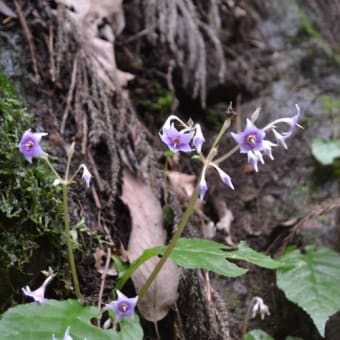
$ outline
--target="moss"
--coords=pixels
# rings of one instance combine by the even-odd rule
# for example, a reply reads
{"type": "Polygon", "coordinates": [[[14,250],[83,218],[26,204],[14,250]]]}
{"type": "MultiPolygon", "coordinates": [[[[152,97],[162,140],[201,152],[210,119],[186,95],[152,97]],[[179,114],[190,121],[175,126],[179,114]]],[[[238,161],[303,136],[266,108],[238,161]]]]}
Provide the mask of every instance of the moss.
{"type": "Polygon", "coordinates": [[[29,271],[38,275],[40,270],[55,262],[55,257],[56,249],[63,249],[61,202],[56,194],[57,189],[51,185],[54,179],[44,163],[34,159],[34,164],[30,165],[19,152],[18,143],[24,131],[33,126],[33,118],[26,110],[17,97],[10,81],[0,71],[0,187],[0,265],[1,271],[0,300],[4,303],[0,306],[2,310],[18,298],[23,278],[29,279],[24,273],[29,271]]]}
{"type": "Polygon", "coordinates": [[[158,128],[162,125],[165,119],[171,111],[171,107],[173,102],[173,96],[171,92],[164,87],[161,83],[154,79],[142,79],[138,87],[133,90],[134,101],[136,104],[138,113],[139,113],[147,125],[155,126],[158,128]]]}

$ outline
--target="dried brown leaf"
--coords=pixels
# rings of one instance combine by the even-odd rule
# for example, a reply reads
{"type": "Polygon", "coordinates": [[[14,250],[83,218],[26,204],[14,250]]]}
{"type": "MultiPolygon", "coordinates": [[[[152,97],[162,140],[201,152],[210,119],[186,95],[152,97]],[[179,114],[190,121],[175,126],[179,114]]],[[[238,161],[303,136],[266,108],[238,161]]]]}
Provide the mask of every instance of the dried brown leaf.
{"type": "Polygon", "coordinates": [[[176,171],[168,171],[167,174],[169,181],[171,187],[172,187],[176,194],[179,200],[183,202],[188,200],[191,196],[194,190],[195,183],[196,179],[196,175],[190,175],[176,171]]]}
{"type": "Polygon", "coordinates": [[[128,81],[132,80],[134,77],[131,73],[124,72],[118,69],[116,63],[114,49],[114,38],[116,34],[119,34],[124,26],[124,19],[118,18],[124,18],[122,4],[122,0],[104,0],[100,1],[94,0],[58,0],[58,2],[70,8],[69,16],[72,20],[74,25],[78,28],[79,33],[83,35],[81,40],[85,42],[83,47],[86,49],[88,56],[93,61],[93,67],[97,69],[97,73],[102,80],[111,88],[115,91],[116,85],[122,87],[126,85],[128,81]],[[110,42],[101,38],[102,35],[98,28],[104,23],[106,23],[104,27],[105,35],[110,37],[110,42]],[[119,27],[114,26],[119,22],[119,27]]]}
{"type": "MultiPolygon", "coordinates": [[[[130,236],[127,252],[130,262],[136,260],[143,252],[147,248],[164,245],[167,237],[163,224],[162,209],[158,200],[152,191],[151,187],[132,175],[127,169],[124,169],[123,176],[122,201],[128,206],[132,220],[132,230],[130,236]]],[[[143,317],[150,321],[157,321],[164,318],[177,299],[178,276],[179,272],[177,267],[172,261],[167,261],[154,282],[138,305],[139,310],[143,317]]],[[[152,258],[139,267],[133,275],[132,279],[138,294],[138,292],[150,275],[158,261],[158,258],[152,258]]]]}

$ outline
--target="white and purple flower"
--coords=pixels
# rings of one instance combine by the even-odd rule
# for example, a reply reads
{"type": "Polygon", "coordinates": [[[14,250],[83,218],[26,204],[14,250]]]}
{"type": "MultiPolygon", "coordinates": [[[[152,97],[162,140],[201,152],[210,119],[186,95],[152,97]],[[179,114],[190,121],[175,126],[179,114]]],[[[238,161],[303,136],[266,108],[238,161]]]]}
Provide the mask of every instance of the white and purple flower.
{"type": "Polygon", "coordinates": [[[262,320],[264,319],[267,314],[269,316],[270,314],[268,306],[264,303],[263,299],[259,297],[254,297],[253,300],[254,306],[253,304],[252,313],[252,318],[256,317],[256,315],[260,315],[262,320]]]}
{"type": "Polygon", "coordinates": [[[46,157],[49,155],[43,151],[40,145],[41,138],[49,134],[44,132],[38,133],[40,132],[33,133],[30,128],[29,130],[25,131],[20,141],[19,145],[19,149],[20,151],[28,162],[32,163],[32,158],[37,157],[46,157]]]}
{"type": "Polygon", "coordinates": [[[114,301],[106,305],[106,308],[112,310],[115,314],[115,323],[117,323],[124,317],[132,317],[138,300],[138,296],[131,298],[126,297],[125,295],[118,290],[117,291],[117,300],[114,301]]]}
{"type": "Polygon", "coordinates": [[[92,174],[89,171],[85,164],[81,164],[80,167],[81,168],[83,169],[82,179],[83,179],[87,187],[89,188],[91,179],[92,178],[92,174]]]}
{"type": "Polygon", "coordinates": [[[195,150],[200,154],[202,146],[205,141],[200,125],[198,124],[193,125],[192,120],[187,124],[174,115],[169,116],[161,129],[159,134],[161,139],[168,147],[172,151],[176,153],[181,151],[182,152],[191,152],[195,150]],[[178,130],[173,122],[178,122],[176,124],[184,128],[178,130]]]}
{"type": "Polygon", "coordinates": [[[30,297],[34,299],[34,301],[40,304],[44,303],[46,300],[46,298],[44,297],[46,289],[47,286],[54,277],[56,275],[52,273],[54,272],[50,272],[49,276],[45,279],[42,285],[37,289],[33,291],[32,292],[29,286],[27,286],[21,289],[25,295],[30,297]]]}
{"type": "Polygon", "coordinates": [[[207,183],[205,177],[206,171],[208,166],[211,166],[215,168],[218,173],[219,176],[223,183],[230,187],[234,191],[234,187],[230,176],[225,172],[216,164],[212,162],[209,165],[204,167],[198,187],[199,194],[200,200],[203,200],[206,193],[208,189],[207,183]]]}
{"type": "Polygon", "coordinates": [[[177,130],[173,124],[168,128],[164,128],[162,129],[162,133],[160,135],[162,141],[167,145],[170,150],[176,153],[180,151],[185,152],[190,152],[193,150],[191,146],[190,147],[190,143],[195,133],[191,132],[185,132],[177,130]]]}
{"type": "Polygon", "coordinates": [[[280,118],[272,122],[263,128],[261,129],[257,128],[251,120],[247,119],[247,123],[245,129],[241,132],[237,134],[235,133],[231,133],[232,136],[239,145],[240,149],[240,153],[246,153],[248,158],[248,162],[253,166],[255,171],[258,172],[258,162],[264,163],[263,154],[268,155],[270,159],[273,159],[272,151],[272,147],[277,146],[277,144],[265,139],[267,131],[271,131],[278,143],[287,149],[286,139],[292,135],[293,131],[297,126],[303,128],[298,123],[300,116],[300,109],[298,105],[296,105],[297,110],[297,114],[290,118],[280,118]],[[278,132],[276,127],[280,124],[286,124],[290,128],[285,132],[278,132]]]}

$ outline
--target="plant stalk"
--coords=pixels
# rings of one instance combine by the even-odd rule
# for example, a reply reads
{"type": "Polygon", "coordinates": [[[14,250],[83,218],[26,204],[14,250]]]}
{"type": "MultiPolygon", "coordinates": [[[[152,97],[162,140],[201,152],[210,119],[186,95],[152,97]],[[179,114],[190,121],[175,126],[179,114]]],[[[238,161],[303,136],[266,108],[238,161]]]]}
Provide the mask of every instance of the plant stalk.
{"type": "MultiPolygon", "coordinates": [[[[190,217],[194,210],[196,201],[197,201],[199,194],[198,185],[194,190],[187,207],[185,211],[182,219],[177,229],[166,248],[164,253],[160,260],[157,264],[149,277],[138,293],[139,301],[141,301],[147,291],[148,290],[172,252],[176,244],[189,220],[190,217]]],[[[216,152],[216,148],[219,142],[223,136],[230,126],[231,122],[231,119],[226,119],[220,130],[218,134],[215,138],[207,157],[207,161],[209,162],[216,152]]],[[[204,166],[200,175],[200,179],[203,174],[204,166]]]]}
{"type": "Polygon", "coordinates": [[[199,193],[196,187],[191,197],[182,219],[177,229],[169,243],[163,255],[160,260],[155,267],[153,271],[147,280],[138,293],[139,300],[140,302],[160,271],[173,250],[185,227],[191,215],[194,210],[195,204],[199,193]]]}
{"type": "Polygon", "coordinates": [[[63,203],[64,223],[67,243],[67,247],[68,259],[71,271],[72,278],[76,296],[79,301],[81,298],[81,294],[79,286],[79,283],[76,270],[75,261],[73,251],[72,242],[70,232],[69,214],[68,211],[68,195],[67,184],[63,184],[62,186],[63,190],[63,203]]]}

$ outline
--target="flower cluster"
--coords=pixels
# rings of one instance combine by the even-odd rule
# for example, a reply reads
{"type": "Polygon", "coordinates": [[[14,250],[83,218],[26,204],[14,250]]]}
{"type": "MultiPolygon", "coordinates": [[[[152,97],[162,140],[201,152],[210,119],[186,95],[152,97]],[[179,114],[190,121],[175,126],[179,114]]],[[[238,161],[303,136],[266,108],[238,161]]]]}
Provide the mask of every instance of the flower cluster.
{"type": "Polygon", "coordinates": [[[185,152],[191,152],[196,151],[200,156],[202,160],[205,164],[199,185],[200,198],[202,201],[208,189],[205,175],[207,168],[211,166],[216,169],[223,183],[227,184],[230,188],[234,189],[230,176],[223,171],[218,165],[212,162],[208,162],[201,153],[202,145],[206,142],[199,124],[195,124],[190,120],[188,124],[184,123],[181,119],[174,115],[170,115],[162,127],[159,134],[161,139],[168,147],[172,151],[176,153],[180,151],[185,152]],[[183,129],[178,130],[175,126],[175,121],[183,129]]]}
{"type": "Polygon", "coordinates": [[[257,128],[251,120],[247,119],[247,123],[245,129],[238,134],[232,133],[231,134],[234,139],[239,145],[241,153],[246,153],[248,158],[248,162],[253,166],[255,171],[258,172],[258,162],[264,163],[263,155],[267,155],[270,159],[274,159],[272,153],[272,147],[276,146],[278,145],[265,138],[267,132],[271,132],[276,140],[277,143],[281,145],[287,150],[286,139],[292,135],[293,131],[297,126],[301,127],[298,123],[300,116],[300,108],[296,104],[297,114],[290,118],[280,118],[270,123],[262,129],[257,128]],[[285,132],[279,132],[276,127],[280,124],[284,124],[288,126],[288,130],[285,132]]]}
{"type": "MultiPolygon", "coordinates": [[[[230,156],[229,153],[215,160],[214,159],[217,152],[217,148],[213,147],[206,159],[201,152],[202,145],[205,141],[201,128],[199,124],[195,124],[191,121],[187,124],[174,115],[170,115],[162,127],[159,134],[161,139],[168,147],[172,151],[176,153],[180,151],[185,152],[189,152],[196,151],[199,155],[199,157],[203,164],[203,168],[199,182],[198,187],[200,199],[203,200],[208,188],[205,177],[208,168],[212,167],[216,170],[223,183],[235,190],[230,176],[219,167],[219,164],[230,156]],[[181,129],[175,128],[175,123],[181,127],[181,129]]],[[[270,123],[262,129],[258,128],[251,119],[247,119],[245,130],[239,133],[231,133],[231,135],[236,142],[242,154],[247,154],[248,161],[253,167],[256,172],[258,172],[258,162],[264,164],[264,154],[273,160],[272,149],[274,147],[280,145],[287,149],[286,141],[292,134],[296,126],[301,127],[298,123],[301,114],[299,106],[296,105],[297,112],[293,117],[279,118],[270,123]],[[266,138],[268,133],[272,133],[276,143],[266,138]],[[288,129],[282,132],[277,128],[282,125],[286,125],[288,129]]]]}
{"type": "Polygon", "coordinates": [[[180,151],[185,152],[191,152],[195,150],[200,154],[202,146],[205,141],[201,128],[199,124],[194,125],[191,121],[187,124],[185,123],[175,115],[170,115],[161,129],[159,134],[161,139],[168,147],[172,151],[176,153],[180,151]],[[174,126],[176,121],[182,128],[179,130],[174,126]]]}

